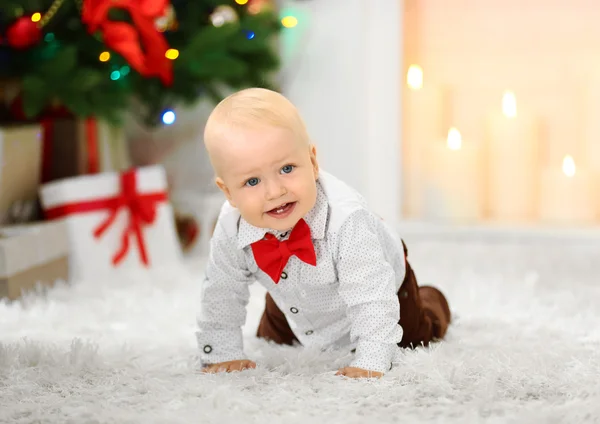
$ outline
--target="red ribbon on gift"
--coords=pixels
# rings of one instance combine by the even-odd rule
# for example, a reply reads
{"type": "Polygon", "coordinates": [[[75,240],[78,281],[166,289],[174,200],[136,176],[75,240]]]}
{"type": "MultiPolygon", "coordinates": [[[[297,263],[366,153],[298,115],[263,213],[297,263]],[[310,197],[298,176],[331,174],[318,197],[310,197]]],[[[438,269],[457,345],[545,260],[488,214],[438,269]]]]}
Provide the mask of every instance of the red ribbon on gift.
{"type": "MultiPolygon", "coordinates": [[[[54,118],[48,117],[41,119],[43,144],[42,153],[42,184],[52,180],[52,151],[54,143],[54,118]]],[[[87,156],[86,173],[95,174],[100,171],[100,164],[98,142],[98,132],[96,119],[92,117],[85,119],[86,149],[87,156]]]]}
{"type": "Polygon", "coordinates": [[[100,165],[98,143],[97,137],[98,135],[98,129],[97,120],[92,117],[85,120],[86,139],[87,145],[87,169],[88,173],[93,174],[99,173],[100,169],[100,165]]]}
{"type": "Polygon", "coordinates": [[[135,235],[142,262],[148,267],[149,261],[142,230],[143,226],[153,224],[156,219],[158,202],[167,201],[168,197],[166,192],[138,193],[136,181],[137,177],[136,170],[132,169],[120,174],[121,191],[117,196],[113,197],[80,202],[60,205],[46,210],[45,214],[48,219],[54,219],[78,213],[93,212],[104,210],[109,210],[109,215],[94,231],[94,237],[99,238],[113,223],[121,208],[126,208],[129,212],[129,222],[123,232],[121,246],[112,259],[112,264],[116,265],[123,260],[129,249],[130,245],[129,239],[131,235],[135,235]]]}
{"type": "MultiPolygon", "coordinates": [[[[54,144],[54,123],[56,119],[73,119],[73,114],[63,105],[55,106],[54,105],[46,108],[36,119],[39,119],[42,129],[42,159],[41,182],[45,183],[52,180],[52,151],[54,144]]],[[[84,120],[85,128],[87,162],[85,172],[91,174],[97,174],[100,170],[100,162],[98,142],[98,134],[97,121],[95,117],[89,117],[84,120]]],[[[29,120],[25,115],[23,108],[23,95],[18,95],[13,101],[10,107],[11,115],[14,119],[25,122],[29,120]]]]}

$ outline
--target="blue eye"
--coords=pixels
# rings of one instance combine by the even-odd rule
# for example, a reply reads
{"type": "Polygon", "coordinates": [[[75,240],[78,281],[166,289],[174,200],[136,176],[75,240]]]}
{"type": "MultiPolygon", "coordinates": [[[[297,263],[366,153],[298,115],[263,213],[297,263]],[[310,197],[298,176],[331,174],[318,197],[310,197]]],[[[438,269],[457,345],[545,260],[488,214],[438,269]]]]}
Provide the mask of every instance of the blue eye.
{"type": "Polygon", "coordinates": [[[256,186],[259,182],[260,180],[257,178],[251,178],[244,184],[247,186],[256,186]]]}
{"type": "Polygon", "coordinates": [[[281,169],[282,173],[288,174],[292,172],[292,170],[296,167],[293,165],[286,165],[281,169]]]}

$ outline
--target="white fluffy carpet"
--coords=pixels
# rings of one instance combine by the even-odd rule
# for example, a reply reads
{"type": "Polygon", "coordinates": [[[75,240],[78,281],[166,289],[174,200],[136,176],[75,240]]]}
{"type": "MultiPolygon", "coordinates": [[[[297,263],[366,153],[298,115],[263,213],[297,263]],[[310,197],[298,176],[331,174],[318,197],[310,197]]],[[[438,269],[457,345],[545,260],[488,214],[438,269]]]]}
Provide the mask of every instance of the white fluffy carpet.
{"type": "Polygon", "coordinates": [[[246,328],[248,354],[260,364],[256,370],[226,375],[204,375],[198,372],[194,357],[196,300],[202,276],[200,263],[189,264],[185,269],[165,271],[160,277],[149,279],[140,275],[121,281],[82,282],[69,287],[60,285],[46,294],[26,297],[22,302],[0,304],[0,422],[15,423],[311,423],[322,422],[330,424],[408,422],[475,423],[579,423],[600,420],[600,328],[599,243],[565,243],[547,240],[526,246],[518,241],[409,240],[409,253],[422,283],[436,282],[447,294],[456,317],[446,341],[428,350],[407,351],[402,361],[380,381],[344,380],[333,373],[351,359],[345,352],[324,353],[269,345],[252,338],[263,305],[263,291],[255,285],[246,328]]]}

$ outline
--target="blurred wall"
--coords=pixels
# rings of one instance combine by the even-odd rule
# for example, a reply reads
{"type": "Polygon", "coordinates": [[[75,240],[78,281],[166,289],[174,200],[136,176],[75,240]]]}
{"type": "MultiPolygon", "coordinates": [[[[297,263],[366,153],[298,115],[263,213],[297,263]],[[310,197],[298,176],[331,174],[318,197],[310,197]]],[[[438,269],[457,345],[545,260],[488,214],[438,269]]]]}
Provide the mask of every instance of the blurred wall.
{"type": "Polygon", "coordinates": [[[400,101],[402,18],[402,0],[283,0],[278,2],[282,15],[288,13],[298,17],[298,27],[284,30],[282,43],[284,66],[281,76],[283,91],[299,108],[317,147],[322,168],[344,180],[365,195],[374,210],[385,219],[396,222],[399,218],[401,186],[399,167],[400,151],[400,101]]]}

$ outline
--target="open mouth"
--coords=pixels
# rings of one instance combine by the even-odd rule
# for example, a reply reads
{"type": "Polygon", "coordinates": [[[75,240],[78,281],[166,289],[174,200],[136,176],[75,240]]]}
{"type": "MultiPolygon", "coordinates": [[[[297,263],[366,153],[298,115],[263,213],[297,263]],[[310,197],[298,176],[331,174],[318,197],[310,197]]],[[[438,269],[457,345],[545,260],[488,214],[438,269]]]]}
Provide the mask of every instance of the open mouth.
{"type": "Polygon", "coordinates": [[[274,217],[281,218],[285,217],[290,214],[294,207],[296,203],[297,202],[290,202],[279,206],[267,212],[268,215],[274,217]]]}

